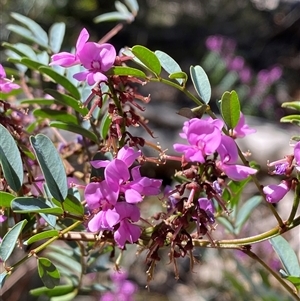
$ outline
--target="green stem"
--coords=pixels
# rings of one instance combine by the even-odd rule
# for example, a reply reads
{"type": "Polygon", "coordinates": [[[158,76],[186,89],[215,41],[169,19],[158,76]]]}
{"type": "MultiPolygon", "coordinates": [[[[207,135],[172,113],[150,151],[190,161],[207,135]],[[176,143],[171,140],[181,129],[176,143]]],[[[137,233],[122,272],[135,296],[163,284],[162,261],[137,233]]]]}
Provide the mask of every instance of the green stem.
{"type": "Polygon", "coordinates": [[[249,249],[243,249],[242,252],[243,252],[253,259],[260,263],[268,272],[274,276],[277,280],[289,293],[295,300],[300,301],[300,297],[297,294],[293,289],[294,288],[290,287],[284,279],[280,277],[280,275],[266,264],[265,262],[249,249]]]}
{"type": "Polygon", "coordinates": [[[193,241],[194,246],[197,247],[201,247],[222,248],[226,248],[234,246],[243,246],[264,241],[284,233],[294,228],[300,224],[300,216],[297,217],[297,218],[293,220],[290,224],[283,228],[279,226],[258,235],[253,236],[245,238],[224,240],[220,240],[215,242],[215,246],[213,246],[209,240],[195,239],[193,241]]]}
{"type": "Polygon", "coordinates": [[[297,210],[299,206],[300,198],[300,183],[298,183],[296,187],[294,198],[293,205],[292,209],[287,221],[287,225],[289,225],[293,220],[296,214],[297,210]]]}
{"type": "Polygon", "coordinates": [[[53,237],[41,245],[34,249],[30,251],[30,253],[26,256],[10,267],[9,268],[10,272],[11,271],[36,254],[40,252],[46,248],[49,245],[60,238],[63,235],[74,229],[82,223],[82,221],[76,221],[75,223],[65,229],[60,231],[59,235],[53,237]]]}

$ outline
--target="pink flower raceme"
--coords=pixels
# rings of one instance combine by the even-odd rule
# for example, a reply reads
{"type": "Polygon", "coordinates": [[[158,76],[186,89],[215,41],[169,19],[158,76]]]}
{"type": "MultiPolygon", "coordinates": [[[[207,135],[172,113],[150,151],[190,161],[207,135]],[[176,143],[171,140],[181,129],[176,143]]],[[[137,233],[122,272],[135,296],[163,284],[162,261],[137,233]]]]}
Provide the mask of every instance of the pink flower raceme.
{"type": "Polygon", "coordinates": [[[125,146],[119,150],[116,158],[111,161],[107,161],[95,160],[90,163],[96,168],[105,168],[104,172],[105,178],[102,182],[96,182],[88,184],[85,190],[85,197],[88,206],[93,216],[88,224],[89,230],[94,232],[104,230],[109,230],[114,232],[114,239],[119,247],[122,249],[127,241],[131,243],[137,241],[141,233],[140,227],[132,224],[140,219],[140,210],[135,204],[142,201],[144,196],[149,195],[155,195],[159,194],[162,181],[141,176],[139,170],[139,166],[129,169],[136,159],[141,155],[141,151],[136,151],[131,147],[125,146]]]}
{"type": "Polygon", "coordinates": [[[214,153],[220,144],[221,140],[221,131],[224,124],[222,121],[217,119],[213,120],[212,119],[204,120],[194,118],[184,123],[183,129],[183,133],[179,134],[182,138],[186,138],[189,144],[190,145],[180,144],[174,144],[175,151],[184,153],[185,160],[187,161],[205,163],[205,155],[210,155],[214,153]]]}
{"type": "Polygon", "coordinates": [[[69,67],[81,63],[79,59],[78,55],[89,38],[89,34],[87,30],[83,28],[77,40],[76,45],[76,49],[75,54],[70,53],[66,52],[62,52],[55,54],[51,56],[52,62],[48,65],[58,65],[64,67],[69,67]]]}
{"type": "Polygon", "coordinates": [[[277,203],[287,194],[290,189],[290,183],[287,182],[287,181],[283,181],[278,185],[268,185],[263,188],[263,191],[266,196],[266,198],[267,202],[272,203],[277,203]]]}
{"type": "Polygon", "coordinates": [[[21,88],[20,87],[18,84],[13,83],[13,81],[6,78],[6,73],[2,65],[0,63],[0,92],[8,93],[13,90],[21,88]]]}
{"type": "Polygon", "coordinates": [[[97,82],[107,80],[107,76],[104,73],[110,69],[113,65],[115,61],[116,55],[116,51],[114,47],[110,44],[104,43],[106,44],[99,44],[91,42],[87,42],[78,53],[78,58],[82,64],[87,70],[74,74],[74,78],[80,81],[86,80],[89,85],[93,85],[97,82]]]}

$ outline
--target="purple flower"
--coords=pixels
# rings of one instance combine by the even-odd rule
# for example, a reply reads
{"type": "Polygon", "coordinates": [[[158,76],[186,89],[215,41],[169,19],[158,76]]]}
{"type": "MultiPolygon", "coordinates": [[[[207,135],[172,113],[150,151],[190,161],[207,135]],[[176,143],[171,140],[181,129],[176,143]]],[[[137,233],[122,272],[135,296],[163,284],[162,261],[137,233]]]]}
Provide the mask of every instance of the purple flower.
{"type": "Polygon", "coordinates": [[[199,198],[198,201],[199,208],[205,211],[207,215],[209,222],[209,223],[213,224],[215,222],[214,213],[214,207],[212,201],[211,201],[206,198],[199,198]]]}
{"type": "Polygon", "coordinates": [[[207,49],[208,49],[214,52],[219,52],[221,51],[224,40],[225,39],[221,36],[217,35],[213,36],[209,36],[206,40],[206,45],[207,49]]]}
{"type": "Polygon", "coordinates": [[[286,162],[284,163],[280,163],[275,165],[275,167],[274,174],[278,175],[282,175],[286,173],[287,167],[290,165],[286,162]]]}
{"type": "Polygon", "coordinates": [[[74,74],[74,78],[80,81],[87,80],[88,85],[93,85],[97,82],[102,81],[107,81],[107,76],[103,73],[110,69],[113,65],[115,61],[116,55],[116,51],[114,47],[110,44],[100,44],[91,42],[87,42],[82,48],[78,54],[79,59],[82,64],[87,70],[74,74]]]}
{"type": "Polygon", "coordinates": [[[131,223],[131,222],[137,222],[140,218],[140,212],[139,208],[132,204],[129,204],[125,202],[120,202],[116,204],[115,209],[118,214],[120,218],[120,223],[119,227],[114,234],[114,238],[119,247],[123,248],[126,242],[127,241],[133,243],[137,241],[140,236],[141,232],[140,227],[131,223]]]}
{"type": "Polygon", "coordinates": [[[180,144],[174,144],[175,151],[184,153],[185,160],[188,161],[204,163],[205,161],[205,156],[213,154],[221,143],[221,131],[224,123],[220,120],[216,119],[216,120],[209,119],[205,120],[194,118],[184,123],[183,129],[183,133],[179,134],[182,138],[186,138],[189,144],[190,145],[180,144]]]}
{"type": "Polygon", "coordinates": [[[134,295],[137,290],[136,286],[132,281],[126,280],[127,276],[127,273],[117,271],[119,272],[112,273],[111,278],[114,284],[113,290],[104,294],[103,295],[100,299],[100,301],[113,301],[117,300],[122,301],[133,301],[134,299],[134,295]]]}
{"type": "Polygon", "coordinates": [[[238,150],[235,142],[231,137],[223,135],[221,138],[221,142],[218,148],[217,147],[217,152],[219,153],[221,161],[226,164],[235,164],[238,159],[238,150]]]}
{"type": "Polygon", "coordinates": [[[243,114],[241,112],[240,114],[240,118],[238,123],[234,129],[233,130],[233,136],[236,138],[241,138],[245,137],[245,136],[256,132],[256,130],[249,127],[245,122],[245,118],[243,114]]]}
{"type": "Polygon", "coordinates": [[[267,202],[272,203],[278,203],[287,193],[290,189],[290,185],[288,182],[284,181],[283,181],[278,185],[273,185],[273,184],[265,186],[263,189],[263,191],[266,196],[266,198],[267,202]]]}
{"type": "Polygon", "coordinates": [[[238,74],[241,82],[245,84],[250,82],[252,74],[251,75],[251,71],[248,67],[244,67],[243,69],[242,67],[242,71],[241,69],[238,74]]]}
{"type": "Polygon", "coordinates": [[[48,65],[52,66],[53,65],[58,65],[64,67],[69,67],[81,63],[79,59],[78,55],[89,38],[89,34],[87,30],[83,28],[77,40],[76,45],[76,49],[75,54],[73,54],[66,52],[62,52],[55,54],[51,56],[52,62],[48,65]]]}
{"type": "Polygon", "coordinates": [[[7,220],[7,216],[3,215],[5,214],[0,214],[0,223],[2,223],[6,221],[7,220]]]}
{"type": "Polygon", "coordinates": [[[87,185],[84,193],[87,204],[90,210],[101,210],[95,214],[89,222],[88,225],[89,230],[93,232],[104,230],[112,230],[114,226],[118,223],[120,218],[118,213],[114,209],[118,197],[118,193],[110,189],[106,182],[107,181],[103,181],[99,183],[94,182],[87,185]]]}
{"type": "Polygon", "coordinates": [[[245,61],[244,60],[241,56],[236,56],[238,57],[235,57],[229,62],[228,67],[229,70],[238,71],[242,70],[244,66],[245,61]]]}
{"type": "Polygon", "coordinates": [[[18,84],[14,84],[12,81],[7,78],[6,77],[6,73],[2,65],[0,63],[0,92],[9,93],[10,91],[15,89],[19,89],[21,87],[18,84]]]}
{"type": "Polygon", "coordinates": [[[254,174],[258,171],[256,169],[249,167],[241,165],[237,165],[231,164],[233,165],[224,164],[224,163],[220,161],[218,162],[217,163],[217,167],[221,170],[231,179],[235,181],[239,181],[245,179],[250,175],[254,174]]]}

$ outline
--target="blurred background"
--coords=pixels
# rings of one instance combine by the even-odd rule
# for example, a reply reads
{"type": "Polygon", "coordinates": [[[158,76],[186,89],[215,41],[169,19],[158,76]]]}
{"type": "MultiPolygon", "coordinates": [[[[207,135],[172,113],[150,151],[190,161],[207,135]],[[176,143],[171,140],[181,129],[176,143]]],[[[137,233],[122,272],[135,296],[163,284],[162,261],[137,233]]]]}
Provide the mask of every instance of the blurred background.
{"type": "MultiPolygon", "coordinates": [[[[143,45],[153,50],[162,50],[174,58],[185,72],[189,71],[189,65],[201,65],[208,74],[213,89],[212,106],[219,100],[224,91],[233,89],[237,91],[245,114],[261,118],[255,119],[255,124],[268,125],[268,141],[264,140],[268,145],[277,134],[283,133],[288,141],[290,133],[296,129],[279,123],[279,119],[289,112],[281,108],[282,102],[300,100],[300,0],[212,0],[208,1],[190,0],[138,0],[140,9],[134,22],[126,25],[110,42],[119,50],[125,46],[143,45]]],[[[163,254],[149,292],[145,287],[146,282],[144,256],[136,257],[134,249],[126,253],[124,262],[129,271],[129,278],[137,284],[140,288],[135,300],[166,300],[233,301],[248,300],[285,301],[291,300],[277,285],[273,278],[268,276],[264,270],[239,254],[230,251],[200,250],[197,255],[201,264],[197,265],[190,272],[188,259],[180,260],[180,277],[178,281],[174,279],[173,266],[168,264],[167,254],[163,254]]],[[[16,12],[28,16],[37,22],[47,31],[54,22],[65,22],[67,27],[62,51],[69,51],[73,46],[82,28],[86,27],[91,35],[90,41],[101,39],[117,22],[107,22],[96,24],[93,19],[102,14],[115,10],[114,1],[98,0],[0,0],[1,5],[0,14],[0,41],[20,42],[20,36],[6,30],[5,25],[14,22],[9,13],[16,12]]],[[[168,137],[170,128],[181,129],[176,114],[173,119],[167,118],[168,113],[193,104],[172,88],[155,85],[155,91],[149,83],[144,89],[143,94],[151,93],[151,101],[146,111],[153,127],[164,127],[168,137]],[[157,109],[167,113],[157,117],[157,109]]],[[[35,266],[29,262],[25,269],[14,275],[5,290],[4,300],[48,300],[27,295],[29,288],[36,287],[38,279],[35,275],[35,266]]],[[[275,222],[267,218],[266,208],[262,207],[253,214],[254,218],[247,224],[244,236],[270,229],[275,222]]],[[[255,251],[278,270],[280,265],[267,241],[255,247],[255,251]]],[[[288,237],[293,239],[294,248],[299,248],[299,230],[295,229],[288,237]]],[[[98,296],[87,295],[75,298],[80,301],[100,300],[98,296]]],[[[274,160],[282,148],[280,142],[273,147],[273,158],[266,157],[274,160]]],[[[0,49],[0,61],[6,66],[4,49],[0,49]]],[[[104,281],[108,278],[93,278],[88,281],[104,281]]],[[[173,141],[167,141],[166,145],[171,145],[173,141]]],[[[147,210],[154,210],[152,205],[147,210]]],[[[155,135],[161,137],[166,133],[155,135]]],[[[193,90],[191,83],[189,89],[193,90]]]]}

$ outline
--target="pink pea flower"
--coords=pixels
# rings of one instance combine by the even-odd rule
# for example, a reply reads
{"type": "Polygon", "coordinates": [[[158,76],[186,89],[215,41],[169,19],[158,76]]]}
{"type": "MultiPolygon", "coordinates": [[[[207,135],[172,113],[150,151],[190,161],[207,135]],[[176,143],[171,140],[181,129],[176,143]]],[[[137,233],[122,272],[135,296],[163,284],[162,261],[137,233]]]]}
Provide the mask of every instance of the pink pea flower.
{"type": "Polygon", "coordinates": [[[53,65],[58,65],[64,67],[69,67],[81,63],[79,59],[78,55],[89,38],[89,34],[87,30],[83,28],[77,40],[75,54],[70,53],[66,52],[62,52],[55,54],[51,56],[52,62],[48,65],[52,66],[53,65]]]}
{"type": "Polygon", "coordinates": [[[119,221],[119,215],[114,209],[118,196],[118,192],[112,191],[105,181],[99,182],[93,182],[87,185],[84,192],[85,198],[87,202],[88,207],[91,211],[94,210],[101,210],[95,214],[89,222],[88,227],[90,231],[94,232],[102,230],[113,230],[113,226],[115,226],[119,221]]]}
{"type": "Polygon", "coordinates": [[[233,164],[237,162],[238,158],[238,150],[235,142],[231,137],[223,135],[221,138],[221,142],[218,148],[217,147],[217,152],[219,153],[221,161],[224,163],[229,164],[233,164]]]}
{"type": "Polygon", "coordinates": [[[296,164],[296,170],[300,172],[300,142],[297,142],[297,143],[294,148],[294,157],[296,164]]]}
{"type": "Polygon", "coordinates": [[[224,123],[220,120],[216,119],[214,120],[210,119],[204,120],[194,118],[184,123],[183,129],[183,133],[179,134],[182,138],[186,138],[189,144],[190,145],[180,144],[173,144],[175,151],[184,153],[185,160],[187,161],[205,163],[205,156],[213,154],[219,146],[221,142],[221,131],[224,123]]]}
{"type": "Polygon", "coordinates": [[[273,184],[265,186],[263,189],[263,191],[266,196],[266,198],[267,202],[272,203],[277,203],[287,194],[290,189],[290,183],[286,181],[282,181],[279,185],[273,185],[273,184]]]}
{"type": "Polygon", "coordinates": [[[3,215],[5,214],[0,214],[0,223],[2,223],[6,221],[7,220],[7,216],[3,215]]]}
{"type": "Polygon", "coordinates": [[[238,181],[246,179],[249,175],[252,175],[256,173],[257,171],[256,169],[242,165],[228,164],[224,164],[224,163],[220,161],[218,162],[217,163],[217,167],[221,170],[231,179],[235,181],[238,181]]]}
{"type": "Polygon", "coordinates": [[[233,136],[236,138],[241,138],[245,137],[245,136],[256,132],[256,130],[249,127],[245,122],[245,118],[243,114],[241,112],[240,114],[240,118],[238,123],[234,129],[233,130],[233,136]]]}
{"type": "Polygon", "coordinates": [[[74,74],[74,78],[80,81],[86,80],[89,85],[93,85],[97,82],[102,81],[106,81],[107,77],[104,73],[110,69],[113,65],[115,61],[116,55],[116,51],[114,47],[110,44],[104,43],[106,44],[99,44],[92,42],[87,42],[82,48],[78,55],[79,59],[82,64],[87,70],[74,74]]]}
{"type": "Polygon", "coordinates": [[[119,227],[114,234],[114,238],[119,247],[123,248],[126,242],[127,241],[133,243],[137,241],[141,234],[141,230],[139,226],[132,224],[132,222],[137,222],[140,218],[140,212],[139,208],[132,204],[129,204],[125,202],[120,202],[116,204],[115,209],[118,214],[120,218],[120,223],[119,227]]]}
{"type": "Polygon", "coordinates": [[[208,219],[209,223],[213,224],[215,222],[214,213],[215,210],[213,205],[212,201],[211,201],[206,198],[199,198],[198,201],[199,208],[205,211],[208,219]]]}
{"type": "Polygon", "coordinates": [[[6,73],[2,65],[0,63],[0,92],[8,93],[13,90],[21,88],[20,87],[18,84],[13,83],[13,81],[6,78],[6,73]]]}

